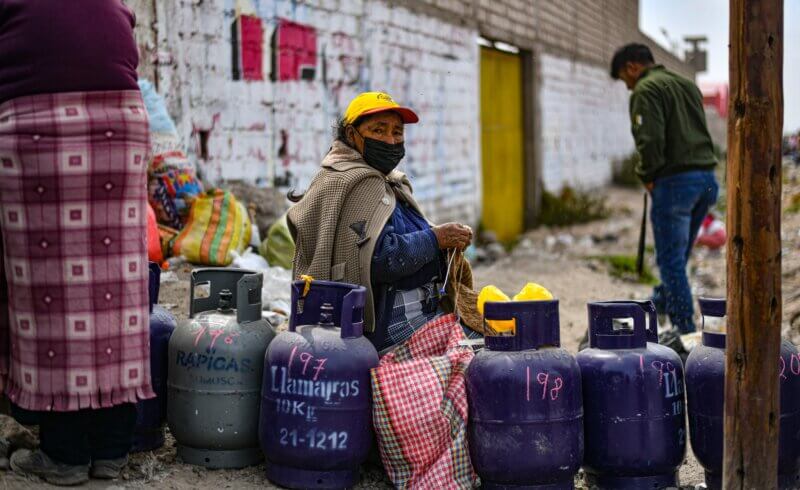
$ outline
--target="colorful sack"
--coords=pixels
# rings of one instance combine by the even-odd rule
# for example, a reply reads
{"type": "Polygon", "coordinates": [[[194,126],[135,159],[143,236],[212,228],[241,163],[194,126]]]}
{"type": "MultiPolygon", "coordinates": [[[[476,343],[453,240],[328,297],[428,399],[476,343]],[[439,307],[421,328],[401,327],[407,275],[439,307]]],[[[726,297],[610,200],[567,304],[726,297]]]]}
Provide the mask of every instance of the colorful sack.
{"type": "Polygon", "coordinates": [[[146,80],[139,80],[139,85],[148,115],[152,158],[148,165],[148,199],[160,223],[180,230],[186,222],[192,200],[203,191],[201,183],[197,178],[195,167],[186,155],[175,125],[169,114],[163,97],[156,92],[152,84],[146,80]]]}
{"type": "Polygon", "coordinates": [[[216,266],[228,266],[233,260],[232,250],[241,254],[250,241],[251,225],[247,211],[241,203],[228,191],[216,189],[201,195],[194,200],[187,224],[175,240],[173,251],[176,256],[182,255],[191,263],[216,266]]]}
{"type": "Polygon", "coordinates": [[[179,230],[158,223],[158,229],[163,257],[166,259],[172,256],[175,241],[180,233],[179,230]]]}
{"type": "Polygon", "coordinates": [[[163,224],[172,228],[178,229],[182,228],[183,224],[174,202],[170,197],[165,186],[160,184],[157,180],[148,182],[148,201],[150,205],[154,210],[159,224],[163,224]]]}
{"type": "Polygon", "coordinates": [[[373,419],[382,460],[388,475],[397,489],[444,489],[473,488],[478,480],[470,460],[467,439],[467,423],[468,413],[465,383],[465,371],[474,354],[471,349],[457,346],[464,337],[463,331],[455,316],[451,314],[433,320],[414,333],[408,341],[382,358],[378,367],[371,371],[374,404],[373,419]]]}
{"type": "Polygon", "coordinates": [[[169,170],[180,170],[189,169],[193,172],[193,166],[188,158],[182,150],[174,149],[170,149],[154,155],[149,165],[149,173],[154,174],[165,172],[169,170]]]}
{"type": "Polygon", "coordinates": [[[159,264],[164,261],[164,257],[161,245],[160,236],[155,214],[151,206],[148,205],[147,210],[147,238],[148,260],[159,264]]]}
{"type": "Polygon", "coordinates": [[[271,225],[268,231],[267,238],[259,245],[259,252],[268,262],[270,266],[276,267],[280,267],[291,270],[293,267],[293,261],[295,249],[294,241],[288,228],[286,213],[271,225]]]}
{"type": "Polygon", "coordinates": [[[162,164],[164,155],[154,157],[148,180],[148,192],[149,200],[155,211],[159,222],[176,229],[181,229],[186,222],[192,203],[203,190],[202,185],[196,177],[194,171],[191,167],[175,168],[165,168],[162,164]],[[159,163],[158,170],[153,170],[153,166],[159,163]]]}

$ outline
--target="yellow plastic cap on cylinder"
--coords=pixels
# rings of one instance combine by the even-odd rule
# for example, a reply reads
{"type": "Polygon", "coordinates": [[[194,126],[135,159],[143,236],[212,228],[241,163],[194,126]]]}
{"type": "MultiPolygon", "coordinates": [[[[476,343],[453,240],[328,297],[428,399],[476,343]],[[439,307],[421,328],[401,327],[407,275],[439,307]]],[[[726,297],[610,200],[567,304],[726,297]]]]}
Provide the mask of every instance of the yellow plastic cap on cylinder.
{"type": "Polygon", "coordinates": [[[531,301],[550,300],[554,299],[553,295],[544,287],[536,283],[527,283],[518,294],[514,296],[513,301],[531,301]]]}
{"type": "MultiPolygon", "coordinates": [[[[511,299],[501,290],[493,285],[488,285],[482,289],[478,296],[477,305],[478,312],[482,315],[484,315],[484,306],[486,302],[507,302],[511,299]]],[[[512,331],[515,327],[515,320],[488,320],[487,323],[494,331],[500,333],[512,331]]]]}

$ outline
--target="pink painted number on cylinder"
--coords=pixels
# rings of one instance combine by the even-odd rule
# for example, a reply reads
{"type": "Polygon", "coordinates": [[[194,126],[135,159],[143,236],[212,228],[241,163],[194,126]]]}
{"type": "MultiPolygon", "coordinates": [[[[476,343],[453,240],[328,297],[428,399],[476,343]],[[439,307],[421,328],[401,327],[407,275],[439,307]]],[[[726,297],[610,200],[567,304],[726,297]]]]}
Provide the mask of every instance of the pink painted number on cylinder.
{"type": "Polygon", "coordinates": [[[542,399],[545,399],[547,394],[547,385],[549,378],[549,374],[548,374],[541,372],[537,374],[537,382],[543,386],[542,397],[542,399]]]}

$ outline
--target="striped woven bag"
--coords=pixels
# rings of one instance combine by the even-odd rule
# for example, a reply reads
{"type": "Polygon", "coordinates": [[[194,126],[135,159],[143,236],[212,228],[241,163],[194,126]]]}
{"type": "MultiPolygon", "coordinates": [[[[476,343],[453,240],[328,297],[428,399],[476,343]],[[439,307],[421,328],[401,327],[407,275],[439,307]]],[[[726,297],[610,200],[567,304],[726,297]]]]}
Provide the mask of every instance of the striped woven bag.
{"type": "Polygon", "coordinates": [[[173,252],[176,256],[183,255],[190,263],[217,266],[227,266],[234,260],[231,251],[242,253],[250,241],[251,223],[246,208],[228,191],[214,189],[199,196],[193,202],[188,221],[186,225],[175,240],[173,252]]]}

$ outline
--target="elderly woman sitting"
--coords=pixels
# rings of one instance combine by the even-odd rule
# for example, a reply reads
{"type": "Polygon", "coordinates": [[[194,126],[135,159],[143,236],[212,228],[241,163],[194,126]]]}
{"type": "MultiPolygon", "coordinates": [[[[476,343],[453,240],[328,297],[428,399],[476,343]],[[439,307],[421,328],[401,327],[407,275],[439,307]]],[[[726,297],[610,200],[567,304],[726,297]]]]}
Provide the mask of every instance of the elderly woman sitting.
{"type": "Polygon", "coordinates": [[[472,230],[467,226],[455,223],[431,226],[412,196],[411,186],[405,175],[395,170],[404,156],[404,125],[418,122],[418,117],[411,109],[398,105],[387,93],[367,92],[359,95],[351,102],[338,126],[336,139],[307,191],[288,212],[288,224],[296,244],[293,274],[363,285],[368,292],[365,316],[365,332],[377,349],[384,350],[409,338],[413,332],[442,312],[439,293],[446,274],[445,250],[464,250],[472,240],[472,230]]]}

